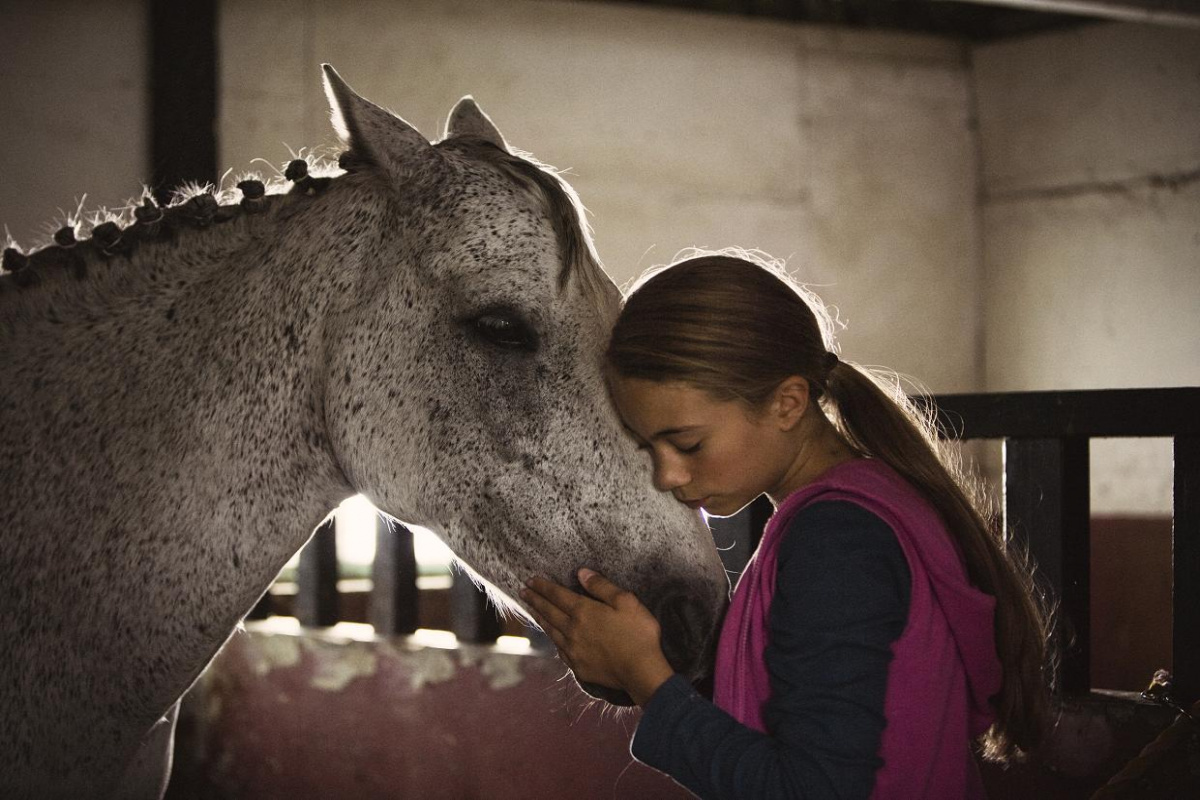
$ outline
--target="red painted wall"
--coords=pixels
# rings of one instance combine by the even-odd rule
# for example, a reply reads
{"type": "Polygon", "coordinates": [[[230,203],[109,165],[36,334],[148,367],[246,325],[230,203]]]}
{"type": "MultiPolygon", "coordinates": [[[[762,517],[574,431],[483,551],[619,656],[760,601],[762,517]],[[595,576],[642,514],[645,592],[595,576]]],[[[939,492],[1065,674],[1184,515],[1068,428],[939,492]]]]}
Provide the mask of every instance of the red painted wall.
{"type": "Polygon", "coordinates": [[[472,646],[449,649],[413,646],[408,639],[339,642],[310,631],[301,636],[265,632],[252,624],[252,632],[234,637],[185,701],[177,736],[176,767],[168,797],[272,800],[404,798],[490,798],[571,798],[605,800],[690,797],[670,780],[634,761],[627,751],[637,712],[618,713],[587,701],[556,659],[472,646]]]}

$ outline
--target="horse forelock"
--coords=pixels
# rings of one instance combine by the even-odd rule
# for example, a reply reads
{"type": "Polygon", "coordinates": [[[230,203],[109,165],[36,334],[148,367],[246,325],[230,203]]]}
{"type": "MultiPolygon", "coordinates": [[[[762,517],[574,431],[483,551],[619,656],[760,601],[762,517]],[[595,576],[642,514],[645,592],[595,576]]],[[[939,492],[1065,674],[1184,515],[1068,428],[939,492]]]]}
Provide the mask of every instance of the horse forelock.
{"type": "Polygon", "coordinates": [[[483,137],[460,135],[443,140],[434,146],[493,166],[519,186],[542,201],[558,242],[560,262],[557,284],[560,293],[565,291],[572,278],[577,279],[584,298],[615,318],[619,296],[603,269],[595,249],[585,209],[577,194],[556,169],[523,152],[505,152],[483,137]]]}

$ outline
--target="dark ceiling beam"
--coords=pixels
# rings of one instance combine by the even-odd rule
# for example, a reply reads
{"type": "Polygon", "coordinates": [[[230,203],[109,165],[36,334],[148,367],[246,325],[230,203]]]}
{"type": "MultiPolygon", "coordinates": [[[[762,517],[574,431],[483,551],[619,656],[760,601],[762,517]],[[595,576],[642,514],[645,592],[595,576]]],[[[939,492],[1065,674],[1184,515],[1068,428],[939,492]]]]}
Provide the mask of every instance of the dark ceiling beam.
{"type": "Polygon", "coordinates": [[[1200,28],[1200,0],[930,0],[934,3],[963,3],[1002,7],[1027,11],[1034,11],[1128,22],[1165,25],[1179,27],[1200,28]]]}

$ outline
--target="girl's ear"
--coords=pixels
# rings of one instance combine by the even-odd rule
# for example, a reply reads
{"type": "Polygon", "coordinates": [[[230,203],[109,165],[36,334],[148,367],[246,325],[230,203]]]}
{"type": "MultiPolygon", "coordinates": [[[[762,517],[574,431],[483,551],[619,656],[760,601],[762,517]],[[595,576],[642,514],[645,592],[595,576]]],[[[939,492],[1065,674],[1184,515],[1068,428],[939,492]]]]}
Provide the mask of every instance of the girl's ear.
{"type": "Polygon", "coordinates": [[[772,407],[775,418],[782,431],[791,431],[800,421],[808,407],[810,399],[810,389],[809,382],[801,376],[794,375],[785,379],[776,389],[772,407]]]}

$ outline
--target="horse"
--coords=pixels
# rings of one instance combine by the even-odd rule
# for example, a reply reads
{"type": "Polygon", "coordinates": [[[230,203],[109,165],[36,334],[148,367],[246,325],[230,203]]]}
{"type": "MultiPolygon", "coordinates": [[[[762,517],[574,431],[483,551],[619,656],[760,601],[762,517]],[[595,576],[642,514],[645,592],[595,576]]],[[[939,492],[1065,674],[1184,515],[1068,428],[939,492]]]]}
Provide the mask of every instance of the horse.
{"type": "MultiPolygon", "coordinates": [[[[6,249],[0,296],[0,797],[161,797],[167,781],[178,701],[330,510],[357,492],[393,518],[432,529],[519,614],[518,590],[534,574],[577,586],[574,571],[586,564],[635,592],[662,622],[664,649],[675,669],[694,680],[703,674],[729,587],[710,534],[699,516],[651,486],[649,458],[628,438],[605,392],[603,352],[621,297],[600,266],[577,195],[555,171],[511,147],[470,96],[455,105],[441,139],[433,143],[401,118],[361,97],[325,64],[324,84],[344,152],[327,174],[297,158],[276,187],[250,177],[225,192],[192,191],[161,207],[147,195],[129,219],[60,229],[53,244],[34,252],[6,249]]],[[[584,686],[595,697],[628,704],[618,692],[584,686]]]]}

